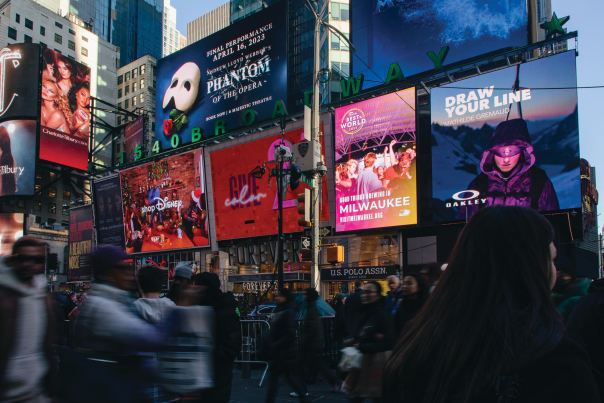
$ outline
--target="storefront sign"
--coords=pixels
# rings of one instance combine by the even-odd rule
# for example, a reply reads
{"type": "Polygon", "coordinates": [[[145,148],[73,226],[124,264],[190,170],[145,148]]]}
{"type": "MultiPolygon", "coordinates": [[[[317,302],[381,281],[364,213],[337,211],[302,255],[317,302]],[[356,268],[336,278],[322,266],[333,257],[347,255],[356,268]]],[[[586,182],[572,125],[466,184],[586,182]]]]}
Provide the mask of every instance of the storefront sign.
{"type": "MultiPolygon", "coordinates": [[[[250,265],[269,264],[277,261],[278,255],[277,256],[278,245],[278,241],[268,241],[264,242],[245,243],[230,245],[227,246],[225,251],[228,253],[232,265],[250,265]]],[[[299,253],[301,246],[299,239],[285,239],[283,243],[283,260],[285,263],[294,262],[300,262],[299,257],[299,253]]]]}
{"type": "Polygon", "coordinates": [[[263,292],[267,290],[271,287],[272,283],[273,285],[274,283],[276,288],[276,281],[275,283],[271,282],[246,282],[242,284],[242,289],[244,293],[248,293],[263,292]]]}
{"type": "Polygon", "coordinates": [[[367,280],[382,280],[391,275],[399,275],[400,266],[396,265],[391,265],[387,266],[379,266],[361,267],[345,268],[325,269],[321,269],[321,282],[330,281],[344,281],[367,280]]]}

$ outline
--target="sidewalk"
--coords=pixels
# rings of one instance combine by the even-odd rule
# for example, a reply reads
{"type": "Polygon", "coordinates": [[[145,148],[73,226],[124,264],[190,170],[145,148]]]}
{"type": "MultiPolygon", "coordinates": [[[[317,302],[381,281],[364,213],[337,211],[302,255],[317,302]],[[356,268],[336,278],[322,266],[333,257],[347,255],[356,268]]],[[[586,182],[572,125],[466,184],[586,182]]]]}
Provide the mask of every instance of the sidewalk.
{"type": "MultiPolygon", "coordinates": [[[[233,376],[233,385],[230,403],[263,403],[265,399],[268,382],[268,372],[261,387],[258,386],[264,370],[252,370],[251,379],[241,379],[241,370],[235,365],[233,376]]],[[[346,395],[342,393],[334,393],[326,382],[318,382],[307,386],[310,398],[313,402],[330,403],[344,403],[348,400],[346,395]]],[[[284,376],[282,377],[276,402],[291,403],[299,402],[299,398],[288,396],[293,390],[287,383],[284,376]]]]}

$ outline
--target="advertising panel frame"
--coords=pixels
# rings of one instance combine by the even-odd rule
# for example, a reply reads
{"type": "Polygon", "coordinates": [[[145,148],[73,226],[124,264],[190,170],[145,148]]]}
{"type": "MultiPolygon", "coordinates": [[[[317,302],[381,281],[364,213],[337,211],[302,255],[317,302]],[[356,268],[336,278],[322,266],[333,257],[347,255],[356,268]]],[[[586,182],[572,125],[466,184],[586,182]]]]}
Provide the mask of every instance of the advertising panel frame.
{"type": "Polygon", "coordinates": [[[95,244],[95,239],[94,218],[92,204],[69,209],[69,223],[68,258],[67,274],[68,282],[92,281],[93,277],[92,263],[87,255],[92,252],[92,248],[95,244]],[[84,217],[86,221],[75,221],[78,214],[81,216],[88,212],[89,210],[89,217],[84,217]],[[81,240],[83,231],[90,231],[90,239],[81,240]],[[72,263],[75,263],[76,259],[79,267],[72,269],[72,263]],[[74,242],[81,243],[78,247],[74,246],[74,242]],[[77,225],[85,222],[89,224],[81,226],[77,225]],[[78,270],[79,274],[72,274],[74,270],[78,270]],[[89,245],[84,243],[89,241],[89,245]]]}
{"type": "MultiPolygon", "coordinates": [[[[96,238],[99,244],[111,244],[119,247],[125,250],[125,243],[123,225],[124,227],[122,192],[121,187],[120,174],[115,174],[95,180],[92,184],[93,190],[93,201],[92,205],[94,206],[93,212],[96,232],[96,238]],[[119,217],[121,228],[119,231],[120,243],[111,242],[107,242],[105,235],[102,235],[101,220],[105,214],[104,211],[101,215],[101,209],[99,205],[99,192],[97,186],[101,186],[102,183],[117,180],[118,193],[119,199],[119,217]]],[[[114,197],[114,201],[103,199],[104,206],[103,206],[102,210],[109,206],[113,206],[111,208],[115,207],[117,212],[117,206],[115,206],[115,195],[114,197]]],[[[112,215],[110,211],[107,211],[107,215],[112,215]]]]}

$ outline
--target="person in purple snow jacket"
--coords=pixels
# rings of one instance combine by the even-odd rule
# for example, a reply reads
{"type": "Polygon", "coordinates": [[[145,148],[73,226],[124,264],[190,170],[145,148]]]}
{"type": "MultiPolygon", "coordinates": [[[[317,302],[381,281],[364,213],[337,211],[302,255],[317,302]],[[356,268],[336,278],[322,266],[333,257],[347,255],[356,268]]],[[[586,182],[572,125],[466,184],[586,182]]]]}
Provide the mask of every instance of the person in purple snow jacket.
{"type": "Polygon", "coordinates": [[[559,210],[558,198],[552,183],[545,171],[535,166],[535,156],[526,121],[522,119],[512,119],[501,123],[496,127],[491,140],[483,153],[480,164],[481,172],[469,185],[467,189],[478,191],[481,195],[469,201],[474,204],[466,205],[467,201],[460,206],[457,219],[468,219],[482,207],[497,205],[517,206],[530,207],[538,211],[559,210]]]}

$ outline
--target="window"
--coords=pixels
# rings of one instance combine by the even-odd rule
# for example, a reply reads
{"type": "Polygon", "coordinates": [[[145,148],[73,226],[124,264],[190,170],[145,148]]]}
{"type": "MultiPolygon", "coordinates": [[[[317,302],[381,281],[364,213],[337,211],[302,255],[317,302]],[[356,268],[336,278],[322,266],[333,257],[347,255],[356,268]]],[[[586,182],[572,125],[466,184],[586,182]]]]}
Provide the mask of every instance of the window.
{"type": "Polygon", "coordinates": [[[122,144],[118,143],[116,145],[116,152],[119,153],[121,152],[121,145],[122,144]]]}
{"type": "Polygon", "coordinates": [[[55,33],[54,38],[55,42],[61,44],[62,44],[62,36],[58,34],[55,33]]]}
{"type": "Polygon", "coordinates": [[[24,35],[24,43],[31,43],[33,42],[32,37],[28,36],[29,35],[24,35]]]}
{"type": "Polygon", "coordinates": [[[137,102],[137,98],[135,95],[132,99],[132,105],[133,107],[136,106],[137,102]]]}
{"type": "Polygon", "coordinates": [[[42,178],[42,173],[41,169],[36,169],[36,180],[41,180],[42,178]]]}
{"type": "Polygon", "coordinates": [[[117,95],[118,99],[122,97],[122,89],[120,89],[122,88],[118,89],[117,95]]]}
{"type": "Polygon", "coordinates": [[[50,171],[49,173],[50,177],[50,181],[52,182],[56,180],[57,178],[57,174],[54,172],[50,171]]]}
{"type": "Polygon", "coordinates": [[[335,33],[332,32],[331,35],[331,49],[334,50],[339,50],[340,48],[340,41],[338,37],[335,33]]]}
{"type": "Polygon", "coordinates": [[[343,21],[347,21],[350,19],[349,8],[349,4],[342,4],[340,5],[341,11],[340,20],[343,21]]]}
{"type": "Polygon", "coordinates": [[[129,85],[126,85],[124,88],[124,95],[128,95],[130,93],[130,89],[129,85]]]}
{"type": "Polygon", "coordinates": [[[130,72],[126,72],[124,76],[126,77],[124,79],[126,82],[130,80],[130,72]]]}
{"type": "Polygon", "coordinates": [[[155,131],[155,122],[152,122],[152,133],[156,132],[155,131]]]}
{"type": "Polygon", "coordinates": [[[69,206],[63,206],[62,209],[62,215],[67,216],[69,215],[69,206]]]}
{"type": "Polygon", "coordinates": [[[70,34],[74,35],[75,36],[76,35],[75,31],[69,28],[68,30],[70,34]]]}
{"type": "Polygon", "coordinates": [[[88,56],[88,50],[86,48],[82,47],[81,50],[81,54],[84,56],[88,56]]]}
{"type": "Polygon", "coordinates": [[[10,39],[17,40],[17,33],[16,29],[9,27],[8,28],[8,36],[10,39]]]}
{"type": "Polygon", "coordinates": [[[20,15],[18,14],[16,14],[16,18],[15,19],[16,23],[20,23],[20,15]]]}
{"type": "Polygon", "coordinates": [[[138,69],[136,68],[132,70],[132,76],[133,80],[135,78],[137,78],[138,74],[138,69]]]}
{"type": "Polygon", "coordinates": [[[62,24],[58,22],[55,21],[55,26],[61,29],[63,28],[62,24]]]}
{"type": "Polygon", "coordinates": [[[137,87],[138,83],[136,82],[135,81],[132,85],[132,92],[133,92],[137,91],[137,87]]]}
{"type": "Polygon", "coordinates": [[[126,99],[124,102],[124,108],[127,109],[129,108],[129,99],[126,99]]]}
{"type": "Polygon", "coordinates": [[[332,3],[331,6],[331,18],[334,20],[339,20],[340,18],[340,3],[332,3]]]}
{"type": "Polygon", "coordinates": [[[86,42],[88,42],[88,38],[82,35],[82,40],[86,42]]]}
{"type": "MultiPolygon", "coordinates": [[[[120,124],[121,126],[122,120],[121,116],[118,116],[117,119],[117,123],[118,127],[120,124]]],[[[118,107],[122,107],[120,106],[118,105],[118,107]]]]}
{"type": "Polygon", "coordinates": [[[40,26],[40,35],[45,36],[45,28],[44,26],[40,26]]]}
{"type": "Polygon", "coordinates": [[[153,77],[156,77],[156,66],[154,65],[152,65],[152,73],[153,77]]]}
{"type": "Polygon", "coordinates": [[[69,40],[68,41],[68,48],[71,50],[75,50],[75,43],[73,41],[69,40]]]}
{"type": "Polygon", "coordinates": [[[139,96],[139,101],[141,104],[144,103],[144,93],[141,93],[139,96]]]}
{"type": "Polygon", "coordinates": [[[26,208],[26,203],[25,199],[18,199],[18,208],[26,208]]]}
{"type": "Polygon", "coordinates": [[[118,76],[117,80],[117,84],[119,85],[123,84],[123,75],[119,75],[121,76],[118,76]]]}
{"type": "Polygon", "coordinates": [[[122,103],[120,102],[119,101],[117,105],[120,110],[122,107],[122,103]]]}
{"type": "Polygon", "coordinates": [[[140,68],[140,75],[144,75],[145,73],[145,65],[141,65],[140,68]]]}
{"type": "Polygon", "coordinates": [[[42,187],[40,184],[36,184],[35,187],[35,192],[33,193],[37,194],[41,191],[42,187]]]}
{"type": "Polygon", "coordinates": [[[63,190],[63,200],[70,200],[70,191],[68,190],[63,190]]]}
{"type": "Polygon", "coordinates": [[[34,210],[37,211],[41,211],[41,202],[39,201],[34,201],[33,206],[34,206],[34,210]]]}
{"type": "Polygon", "coordinates": [[[30,19],[25,18],[25,24],[24,24],[26,28],[33,30],[33,21],[29,20],[30,19]]]}
{"type": "Polygon", "coordinates": [[[54,187],[50,187],[48,192],[48,196],[52,198],[56,198],[57,193],[57,189],[54,187]]]}
{"type": "Polygon", "coordinates": [[[55,214],[56,214],[56,203],[49,203],[48,208],[48,213],[55,214]]]}
{"type": "Polygon", "coordinates": [[[143,89],[145,86],[145,81],[146,80],[142,79],[140,81],[140,89],[143,89]]]}

